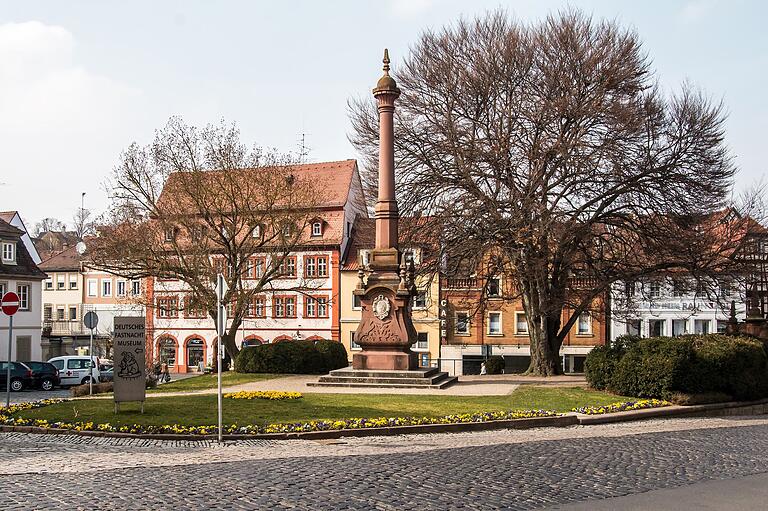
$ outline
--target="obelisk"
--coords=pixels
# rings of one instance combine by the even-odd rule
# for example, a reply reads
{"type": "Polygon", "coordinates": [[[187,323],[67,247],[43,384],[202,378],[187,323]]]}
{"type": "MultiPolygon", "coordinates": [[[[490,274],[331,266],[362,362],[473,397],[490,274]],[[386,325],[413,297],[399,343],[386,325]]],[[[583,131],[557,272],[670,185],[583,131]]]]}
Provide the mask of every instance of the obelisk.
{"type": "Polygon", "coordinates": [[[375,247],[371,254],[369,271],[364,281],[364,273],[360,271],[360,280],[354,294],[361,297],[362,317],[355,336],[356,341],[363,350],[353,355],[353,368],[357,370],[412,370],[418,368],[417,356],[410,349],[417,337],[413,324],[409,304],[414,291],[413,268],[406,268],[398,248],[398,210],[395,193],[394,144],[394,120],[395,102],[400,93],[395,81],[389,74],[389,55],[385,48],[383,63],[384,74],[379,80],[373,94],[377,102],[379,118],[379,152],[378,195],[375,207],[375,247]]]}

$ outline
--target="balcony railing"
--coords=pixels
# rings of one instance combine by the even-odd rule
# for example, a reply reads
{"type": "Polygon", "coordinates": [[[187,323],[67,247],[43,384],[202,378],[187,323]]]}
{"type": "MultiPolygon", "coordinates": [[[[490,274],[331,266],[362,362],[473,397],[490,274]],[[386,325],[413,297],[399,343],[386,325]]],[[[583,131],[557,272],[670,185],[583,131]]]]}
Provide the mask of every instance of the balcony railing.
{"type": "Polygon", "coordinates": [[[42,333],[43,337],[60,336],[74,336],[87,335],[91,332],[86,328],[81,320],[44,320],[43,322],[42,333]]]}
{"type": "Polygon", "coordinates": [[[479,287],[479,283],[477,278],[448,278],[446,284],[445,288],[450,289],[471,289],[479,287]]]}

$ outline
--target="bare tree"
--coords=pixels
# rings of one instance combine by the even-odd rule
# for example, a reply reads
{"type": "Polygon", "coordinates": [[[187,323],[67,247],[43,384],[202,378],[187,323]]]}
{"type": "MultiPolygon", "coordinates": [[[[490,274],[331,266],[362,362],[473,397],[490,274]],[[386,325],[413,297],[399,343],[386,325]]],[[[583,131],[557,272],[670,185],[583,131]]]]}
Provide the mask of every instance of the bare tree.
{"type": "MultiPolygon", "coordinates": [[[[701,274],[722,270],[736,240],[712,237],[722,228],[713,215],[727,206],[735,170],[723,140],[724,111],[687,83],[677,95],[665,96],[654,82],[649,61],[636,34],[611,22],[594,20],[575,10],[568,10],[531,25],[517,22],[501,10],[471,21],[462,21],[441,31],[424,33],[395,75],[403,92],[398,103],[395,138],[400,209],[406,214],[421,214],[441,223],[446,256],[454,268],[482,268],[485,274],[503,273],[513,277],[512,286],[505,291],[507,298],[521,297],[528,320],[531,349],[530,373],[548,375],[561,373],[559,351],[565,336],[581,314],[603,301],[613,283],[676,268],[701,274]],[[564,309],[572,313],[561,320],[564,309]]],[[[351,101],[352,141],[366,156],[366,183],[374,187],[378,130],[373,101],[351,101]]]]}
{"type": "Polygon", "coordinates": [[[47,232],[63,232],[67,229],[64,223],[57,219],[48,217],[43,219],[35,224],[34,233],[34,237],[38,237],[47,232]]]}
{"type": "Polygon", "coordinates": [[[82,207],[77,209],[73,217],[73,230],[78,240],[82,240],[86,237],[96,234],[95,223],[92,218],[92,214],[90,210],[82,207]]]}
{"type": "MultiPolygon", "coordinates": [[[[322,185],[294,173],[293,157],[257,148],[249,151],[241,141],[236,126],[223,124],[197,129],[174,117],[146,148],[132,145],[123,153],[110,186],[113,191],[112,216],[91,246],[92,265],[126,277],[180,281],[187,292],[184,302],[160,304],[161,308],[185,309],[190,316],[217,318],[215,287],[216,275],[223,272],[229,289],[223,300],[229,304],[228,326],[222,342],[232,358],[238,353],[234,335],[259,294],[270,291],[275,280],[290,272],[288,254],[307,239],[309,223],[319,196],[315,189],[322,185]]],[[[159,307],[150,301],[148,307],[159,307]]]]}

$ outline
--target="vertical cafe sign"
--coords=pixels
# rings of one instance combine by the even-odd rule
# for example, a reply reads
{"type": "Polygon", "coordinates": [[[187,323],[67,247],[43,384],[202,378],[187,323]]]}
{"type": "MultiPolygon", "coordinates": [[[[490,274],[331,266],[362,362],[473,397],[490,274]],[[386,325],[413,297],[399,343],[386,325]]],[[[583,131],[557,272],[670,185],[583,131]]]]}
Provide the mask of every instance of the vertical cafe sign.
{"type": "Polygon", "coordinates": [[[114,380],[114,399],[115,403],[131,401],[144,401],[146,394],[145,343],[145,317],[114,317],[114,342],[113,346],[114,358],[113,376],[114,380]]]}

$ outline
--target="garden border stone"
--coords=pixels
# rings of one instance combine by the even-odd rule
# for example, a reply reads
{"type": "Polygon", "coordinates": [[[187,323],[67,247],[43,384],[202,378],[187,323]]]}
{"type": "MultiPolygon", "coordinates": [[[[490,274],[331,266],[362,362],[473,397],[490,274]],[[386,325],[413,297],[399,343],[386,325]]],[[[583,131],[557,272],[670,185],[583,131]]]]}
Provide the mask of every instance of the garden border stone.
{"type": "MultiPolygon", "coordinates": [[[[304,439],[308,440],[335,439],[344,437],[387,436],[406,434],[421,434],[455,432],[482,431],[501,429],[527,429],[545,427],[566,427],[576,425],[586,426],[609,423],[626,422],[655,418],[686,416],[714,416],[757,415],[768,414],[768,399],[747,402],[731,402],[696,405],[680,405],[627,411],[596,415],[569,413],[557,416],[478,422],[415,425],[386,427],[264,434],[223,434],[224,440],[254,440],[258,439],[273,440],[304,439]]],[[[146,434],[94,431],[81,431],[33,426],[18,426],[0,425],[0,432],[16,432],[40,434],[73,435],[100,437],[196,441],[215,440],[218,435],[160,434],[146,434]]]]}

